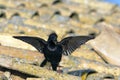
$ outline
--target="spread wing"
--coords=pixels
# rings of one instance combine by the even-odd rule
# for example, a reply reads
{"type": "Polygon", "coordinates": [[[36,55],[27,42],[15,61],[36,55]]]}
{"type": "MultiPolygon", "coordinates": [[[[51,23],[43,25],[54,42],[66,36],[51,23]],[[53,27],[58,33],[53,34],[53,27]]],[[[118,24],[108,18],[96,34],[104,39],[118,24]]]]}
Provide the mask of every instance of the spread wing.
{"type": "Polygon", "coordinates": [[[72,37],[69,37],[65,38],[58,43],[62,44],[63,48],[63,54],[65,55],[69,55],[70,54],[79,47],[86,42],[91,39],[93,39],[93,37],[91,36],[76,36],[72,37]]]}
{"type": "Polygon", "coordinates": [[[29,44],[30,44],[36,48],[39,52],[43,53],[43,48],[46,43],[46,41],[40,38],[36,37],[22,36],[13,36],[14,38],[19,39],[29,44]]]}

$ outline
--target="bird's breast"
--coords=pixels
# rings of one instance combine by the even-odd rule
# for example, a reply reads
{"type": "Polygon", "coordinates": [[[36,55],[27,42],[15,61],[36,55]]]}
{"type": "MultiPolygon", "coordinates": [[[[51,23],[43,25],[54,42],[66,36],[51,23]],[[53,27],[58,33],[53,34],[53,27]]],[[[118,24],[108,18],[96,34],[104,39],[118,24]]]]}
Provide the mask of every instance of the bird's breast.
{"type": "Polygon", "coordinates": [[[44,47],[44,55],[47,60],[51,62],[51,61],[55,61],[59,62],[61,60],[62,54],[62,47],[58,45],[59,46],[54,47],[56,48],[51,48],[48,46],[47,45],[45,49],[44,47]]]}
{"type": "Polygon", "coordinates": [[[52,46],[48,45],[47,48],[50,52],[53,51],[53,52],[57,50],[57,46],[52,46]]]}
{"type": "Polygon", "coordinates": [[[52,46],[49,45],[45,46],[45,47],[43,51],[44,51],[44,54],[48,55],[52,55],[59,54],[61,52],[61,48],[58,46],[52,46]]]}

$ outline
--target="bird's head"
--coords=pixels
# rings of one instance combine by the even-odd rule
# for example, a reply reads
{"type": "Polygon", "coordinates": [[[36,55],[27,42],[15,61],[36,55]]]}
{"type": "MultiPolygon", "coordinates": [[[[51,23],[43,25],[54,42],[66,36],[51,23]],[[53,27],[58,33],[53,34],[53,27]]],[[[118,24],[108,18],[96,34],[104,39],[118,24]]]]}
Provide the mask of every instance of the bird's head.
{"type": "Polygon", "coordinates": [[[48,42],[53,42],[55,45],[57,42],[57,37],[58,37],[56,33],[52,33],[49,35],[48,42]]]}

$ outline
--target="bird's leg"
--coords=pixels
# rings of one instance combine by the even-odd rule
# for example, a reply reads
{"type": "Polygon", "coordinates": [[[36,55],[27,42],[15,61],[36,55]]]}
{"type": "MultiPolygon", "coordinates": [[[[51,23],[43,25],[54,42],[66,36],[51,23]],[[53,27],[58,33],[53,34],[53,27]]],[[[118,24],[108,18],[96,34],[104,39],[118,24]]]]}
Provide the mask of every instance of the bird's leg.
{"type": "Polygon", "coordinates": [[[52,68],[55,72],[57,69],[58,63],[51,63],[52,67],[52,68]]]}
{"type": "Polygon", "coordinates": [[[40,67],[44,67],[46,65],[47,61],[48,60],[44,59],[40,66],[40,67]]]}
{"type": "Polygon", "coordinates": [[[59,72],[57,73],[62,73],[62,71],[61,70],[57,70],[57,68],[59,64],[60,63],[51,63],[52,67],[53,70],[59,72]]]}

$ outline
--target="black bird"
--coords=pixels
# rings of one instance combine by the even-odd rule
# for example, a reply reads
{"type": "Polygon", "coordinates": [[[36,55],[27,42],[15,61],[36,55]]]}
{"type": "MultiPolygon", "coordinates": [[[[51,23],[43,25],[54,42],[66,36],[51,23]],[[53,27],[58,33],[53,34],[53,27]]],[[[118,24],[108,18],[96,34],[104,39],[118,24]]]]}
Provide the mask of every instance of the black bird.
{"type": "Polygon", "coordinates": [[[59,42],[57,40],[57,34],[55,33],[51,33],[49,36],[48,40],[46,42],[44,39],[36,37],[22,36],[13,36],[13,37],[21,40],[30,44],[36,48],[39,52],[43,53],[45,58],[43,62],[42,62],[40,66],[43,67],[46,65],[47,61],[51,63],[52,67],[53,70],[56,71],[60,61],[61,61],[62,54],[67,55],[71,54],[71,53],[81,45],[88,41],[89,40],[95,38],[91,36],[75,36],[67,37],[62,40],[59,42]]]}

